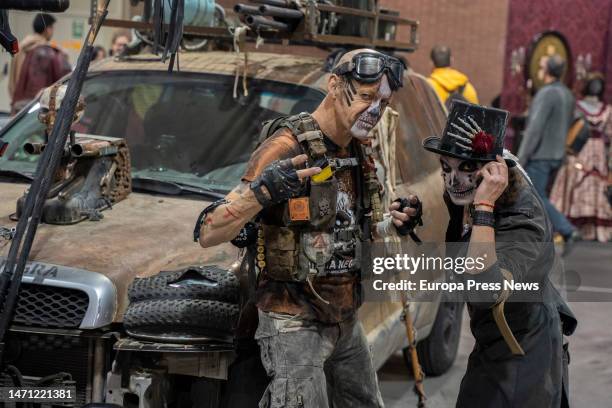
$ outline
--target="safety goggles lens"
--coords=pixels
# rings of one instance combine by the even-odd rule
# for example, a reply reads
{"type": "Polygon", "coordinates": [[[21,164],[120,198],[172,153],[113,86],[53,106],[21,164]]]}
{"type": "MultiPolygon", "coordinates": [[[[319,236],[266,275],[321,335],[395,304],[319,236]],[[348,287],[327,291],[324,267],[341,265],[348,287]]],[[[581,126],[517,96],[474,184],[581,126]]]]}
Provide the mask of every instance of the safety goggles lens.
{"type": "Polygon", "coordinates": [[[370,56],[359,58],[356,62],[355,67],[355,71],[359,76],[366,77],[372,77],[377,76],[381,73],[384,68],[384,61],[382,58],[370,56]]]}

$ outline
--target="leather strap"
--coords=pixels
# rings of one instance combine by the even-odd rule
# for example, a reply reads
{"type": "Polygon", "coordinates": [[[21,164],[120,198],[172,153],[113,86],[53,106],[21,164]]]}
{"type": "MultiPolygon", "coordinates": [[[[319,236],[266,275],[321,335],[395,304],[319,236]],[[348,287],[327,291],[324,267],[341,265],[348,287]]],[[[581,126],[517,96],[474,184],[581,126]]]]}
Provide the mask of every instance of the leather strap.
{"type": "MultiPolygon", "coordinates": [[[[526,355],[520,344],[512,332],[508,324],[504,314],[504,308],[505,302],[510,295],[512,291],[504,289],[501,293],[496,303],[492,308],[493,317],[496,324],[501,333],[504,340],[510,349],[513,355],[517,356],[520,355],[526,355]]],[[[510,281],[514,278],[511,273],[502,267],[501,272],[505,280],[510,281]]]]}

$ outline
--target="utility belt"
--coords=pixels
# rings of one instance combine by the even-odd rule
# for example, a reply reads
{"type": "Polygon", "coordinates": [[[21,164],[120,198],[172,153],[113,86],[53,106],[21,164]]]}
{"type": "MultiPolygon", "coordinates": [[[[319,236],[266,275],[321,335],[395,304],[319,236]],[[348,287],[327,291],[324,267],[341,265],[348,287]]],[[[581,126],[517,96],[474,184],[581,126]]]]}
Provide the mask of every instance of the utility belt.
{"type": "Polygon", "coordinates": [[[360,269],[363,243],[361,229],[357,226],[337,229],[331,232],[300,230],[289,227],[262,224],[258,234],[257,265],[267,278],[280,281],[304,282],[315,277],[328,276],[355,275],[360,269]],[[347,267],[338,267],[343,271],[335,274],[331,268],[326,268],[330,261],[339,262],[347,258],[351,264],[347,267]]]}

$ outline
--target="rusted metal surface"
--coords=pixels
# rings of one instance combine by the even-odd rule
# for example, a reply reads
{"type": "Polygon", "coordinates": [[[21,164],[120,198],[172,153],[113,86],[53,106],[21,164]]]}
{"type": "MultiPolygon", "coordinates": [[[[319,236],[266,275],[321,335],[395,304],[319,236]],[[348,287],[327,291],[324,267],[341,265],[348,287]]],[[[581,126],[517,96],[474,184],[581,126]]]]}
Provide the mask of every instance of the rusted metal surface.
{"type": "MultiPolygon", "coordinates": [[[[153,275],[163,270],[177,269],[191,265],[213,264],[228,268],[238,257],[237,251],[230,243],[203,250],[192,238],[193,225],[200,211],[208,204],[204,201],[132,193],[128,198],[104,213],[104,218],[97,222],[85,221],[75,225],[64,226],[40,224],[30,258],[35,261],[79,268],[103,274],[111,279],[118,289],[119,313],[114,320],[120,320],[127,303],[127,287],[134,278],[153,275]]],[[[0,183],[1,198],[0,203],[0,226],[15,226],[15,222],[8,218],[15,210],[15,203],[28,186],[24,184],[0,183]]],[[[0,256],[6,256],[7,246],[0,249],[0,256]]]]}

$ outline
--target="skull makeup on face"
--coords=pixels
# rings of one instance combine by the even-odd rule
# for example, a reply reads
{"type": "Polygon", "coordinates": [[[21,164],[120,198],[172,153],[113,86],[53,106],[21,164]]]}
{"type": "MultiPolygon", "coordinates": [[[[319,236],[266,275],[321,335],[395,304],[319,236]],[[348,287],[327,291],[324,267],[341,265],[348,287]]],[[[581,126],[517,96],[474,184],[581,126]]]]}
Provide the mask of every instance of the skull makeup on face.
{"type": "Polygon", "coordinates": [[[446,190],[451,200],[455,205],[464,206],[472,203],[481,178],[477,177],[477,172],[482,168],[483,163],[477,161],[460,159],[447,156],[440,156],[440,161],[442,169],[442,175],[446,190]]]}
{"type": "Polygon", "coordinates": [[[367,108],[357,117],[350,130],[352,136],[358,139],[363,140],[367,139],[369,133],[376,125],[380,119],[385,109],[392,94],[392,91],[386,75],[383,75],[374,94],[374,89],[368,89],[372,86],[358,84],[355,99],[363,104],[368,103],[367,108]]]}

